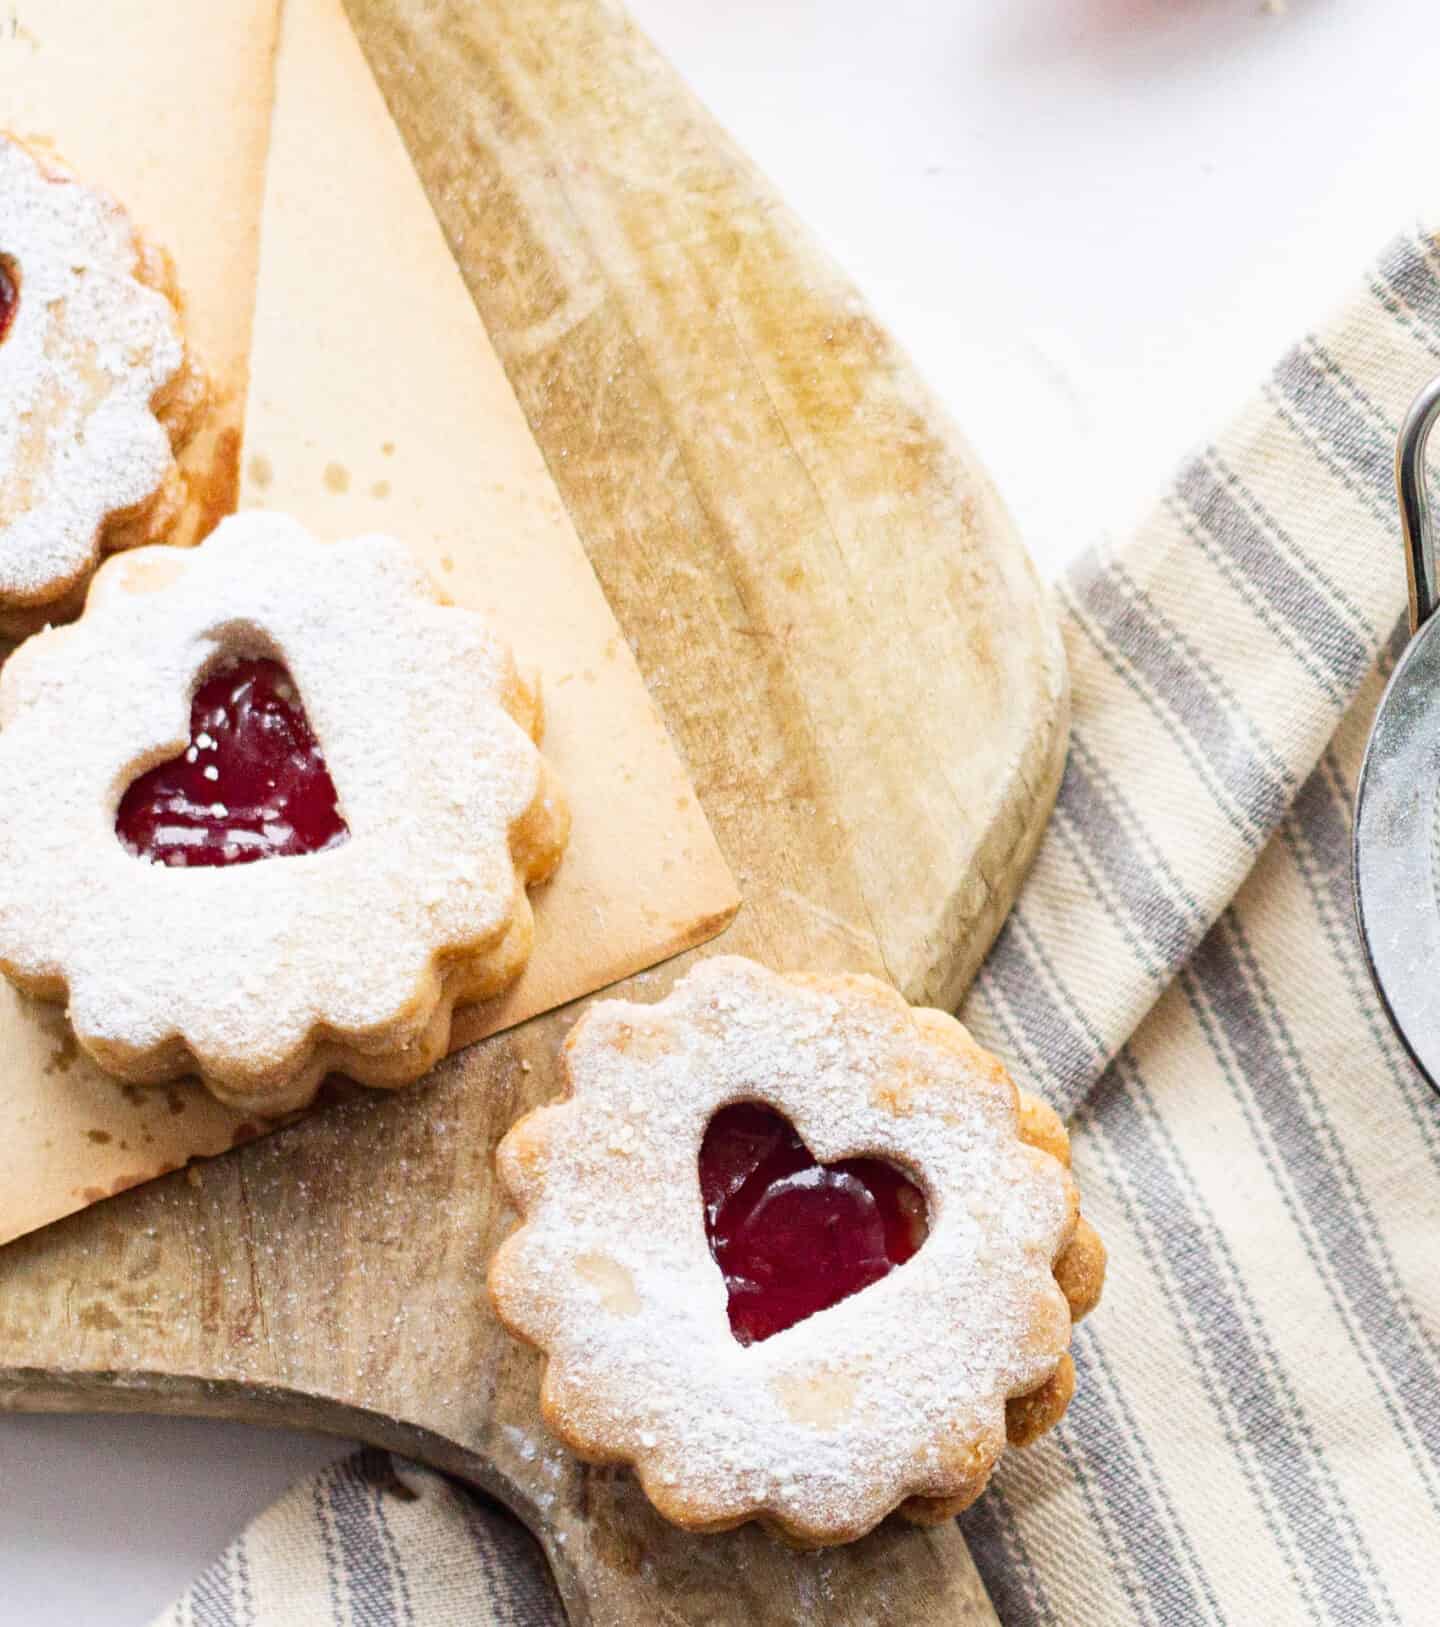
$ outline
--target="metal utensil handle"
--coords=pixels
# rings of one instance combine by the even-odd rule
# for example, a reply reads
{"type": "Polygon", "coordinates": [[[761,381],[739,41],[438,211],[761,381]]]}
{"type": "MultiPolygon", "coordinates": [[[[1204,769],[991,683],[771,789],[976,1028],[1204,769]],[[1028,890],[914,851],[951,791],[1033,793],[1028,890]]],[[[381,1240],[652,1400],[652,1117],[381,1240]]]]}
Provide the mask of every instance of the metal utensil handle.
{"type": "Polygon", "coordinates": [[[1430,432],[1440,412],[1440,376],[1435,377],[1421,390],[1410,407],[1397,439],[1395,477],[1409,581],[1410,623],[1412,636],[1430,618],[1440,601],[1432,523],[1425,471],[1425,452],[1430,432]]]}

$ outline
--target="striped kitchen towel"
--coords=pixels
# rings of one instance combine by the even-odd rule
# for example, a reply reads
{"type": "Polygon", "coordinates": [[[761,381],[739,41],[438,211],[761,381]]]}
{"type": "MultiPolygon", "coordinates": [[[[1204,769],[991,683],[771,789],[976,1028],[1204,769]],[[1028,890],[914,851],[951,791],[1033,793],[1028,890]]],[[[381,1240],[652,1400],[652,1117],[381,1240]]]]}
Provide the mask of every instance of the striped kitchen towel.
{"type": "MultiPolygon", "coordinates": [[[[1420,233],[1394,242],[1338,321],[1302,339],[1231,428],[1183,467],[1158,511],[1131,542],[1092,554],[1060,588],[1075,698],[1073,745],[1058,807],[1033,873],[962,1013],[980,1038],[1072,1117],[1077,1175],[1112,1259],[1104,1306],[1077,1333],[1078,1394],[1062,1426],[1035,1448],[1010,1454],[963,1526],[1005,1627],[1436,1622],[1440,1515],[1440,1107],[1391,1034],[1367,978],[1351,917],[1349,834],[1355,779],[1369,722],[1397,648],[1405,590],[1390,467],[1398,425],[1413,394],[1440,366],[1440,248],[1420,233]]],[[[364,1453],[272,1510],[163,1620],[171,1627],[460,1620],[546,1627],[561,1619],[532,1549],[506,1518],[432,1478],[364,1453]]]]}
{"type": "Polygon", "coordinates": [[[256,1520],[155,1625],[165,1627],[491,1627],[562,1627],[564,1616],[536,1544],[519,1523],[436,1474],[368,1448],[333,1464],[297,1487],[256,1520]]]}

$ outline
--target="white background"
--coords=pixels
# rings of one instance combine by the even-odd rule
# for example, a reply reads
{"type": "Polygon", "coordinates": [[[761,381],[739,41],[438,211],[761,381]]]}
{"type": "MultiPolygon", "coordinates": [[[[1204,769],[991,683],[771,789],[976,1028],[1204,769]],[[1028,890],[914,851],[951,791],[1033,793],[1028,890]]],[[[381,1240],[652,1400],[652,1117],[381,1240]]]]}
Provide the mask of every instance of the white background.
{"type": "MultiPolygon", "coordinates": [[[[1435,0],[1292,0],[1279,14],[1252,0],[670,0],[632,0],[640,20],[840,258],[943,396],[1005,493],[1042,568],[1051,571],[1100,531],[1124,532],[1183,451],[1234,405],[1279,352],[1343,292],[1388,235],[1440,202],[1440,7],[1435,0]]],[[[0,1627],[127,1627],[150,1620],[239,1526],[303,1470],[335,1453],[333,1444],[225,1426],[140,1419],[0,1418],[0,1627]]]]}

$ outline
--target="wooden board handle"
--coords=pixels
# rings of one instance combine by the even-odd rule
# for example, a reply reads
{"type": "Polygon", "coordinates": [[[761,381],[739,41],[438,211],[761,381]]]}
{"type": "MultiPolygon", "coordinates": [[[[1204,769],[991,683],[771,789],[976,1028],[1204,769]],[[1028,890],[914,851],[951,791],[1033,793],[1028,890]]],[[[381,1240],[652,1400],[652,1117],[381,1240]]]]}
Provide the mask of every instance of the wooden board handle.
{"type": "Polygon", "coordinates": [[[0,1367],[0,1413],[18,1405],[31,1412],[164,1412],[169,1415],[241,1420],[264,1426],[311,1430],[363,1440],[452,1476],[511,1509],[536,1533],[548,1560],[571,1627],[795,1627],[1000,1627],[956,1524],[924,1529],[893,1518],[860,1542],[815,1553],[795,1553],[753,1526],[701,1539],[669,1526],[655,1514],[627,1471],[582,1466],[556,1448],[548,1459],[559,1472],[545,1479],[546,1508],[500,1465],[510,1455],[498,1430],[493,1453],[469,1452],[448,1437],[363,1409],[274,1386],[209,1381],[157,1372],[64,1375],[0,1367]]]}
{"type": "Polygon", "coordinates": [[[893,1521],[859,1543],[811,1554],[791,1553],[753,1526],[721,1536],[698,1538],[666,1528],[643,1504],[643,1495],[627,1475],[592,1470],[588,1514],[567,1531],[560,1547],[552,1530],[546,1548],[573,1627],[721,1627],[805,1624],[814,1627],[998,1627],[998,1621],[956,1525],[925,1530],[893,1521]]]}

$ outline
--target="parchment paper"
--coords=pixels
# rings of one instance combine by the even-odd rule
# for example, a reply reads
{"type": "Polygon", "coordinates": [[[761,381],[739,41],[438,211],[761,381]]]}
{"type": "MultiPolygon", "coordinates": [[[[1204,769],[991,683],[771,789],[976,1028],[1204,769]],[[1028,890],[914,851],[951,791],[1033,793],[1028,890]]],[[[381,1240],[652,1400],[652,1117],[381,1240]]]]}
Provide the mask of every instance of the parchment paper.
{"type": "MultiPolygon", "coordinates": [[[[565,512],[337,0],[288,0],[276,53],[276,0],[222,0],[178,8],[142,0],[51,0],[0,12],[0,122],[23,133],[47,135],[79,171],[111,187],[176,255],[191,329],[222,386],[217,428],[191,462],[197,529],[232,505],[237,456],[243,469],[240,503],[287,510],[327,537],[384,529],[412,544],[453,599],[493,614],[508,632],[522,666],[540,669],[548,712],[544,749],[564,780],[575,813],[571,844],[556,880],[537,894],[536,950],[527,972],[507,995],[457,1020],[457,1046],[584,994],[715,935],[739,905],[734,883],[565,512]]],[[[116,1085],[79,1055],[60,1009],[28,1000],[0,983],[0,1092],[9,1132],[0,1139],[0,1243],[165,1171],[262,1133],[266,1127],[220,1107],[190,1082],[158,1090],[116,1085]]]]}

